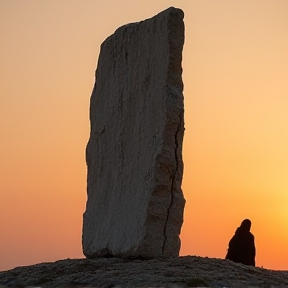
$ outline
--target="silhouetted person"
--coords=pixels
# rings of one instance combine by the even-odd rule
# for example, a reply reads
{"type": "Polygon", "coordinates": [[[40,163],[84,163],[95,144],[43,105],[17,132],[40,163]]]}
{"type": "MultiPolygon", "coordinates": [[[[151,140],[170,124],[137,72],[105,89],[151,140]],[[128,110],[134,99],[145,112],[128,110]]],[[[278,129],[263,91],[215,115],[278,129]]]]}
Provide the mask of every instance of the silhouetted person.
{"type": "Polygon", "coordinates": [[[256,254],[255,250],[254,237],[252,233],[250,231],[251,225],[251,221],[248,219],[244,219],[246,220],[243,220],[240,226],[236,230],[235,234],[231,239],[229,242],[228,253],[227,251],[226,259],[247,265],[255,266],[255,254],[256,254]]]}

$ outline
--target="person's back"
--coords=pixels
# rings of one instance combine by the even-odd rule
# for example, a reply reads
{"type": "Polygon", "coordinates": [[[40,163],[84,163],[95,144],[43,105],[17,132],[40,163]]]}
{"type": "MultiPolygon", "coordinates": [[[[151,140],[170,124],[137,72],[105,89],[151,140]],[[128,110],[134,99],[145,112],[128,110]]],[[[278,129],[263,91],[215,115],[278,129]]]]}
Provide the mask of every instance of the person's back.
{"type": "Polygon", "coordinates": [[[243,220],[240,227],[238,227],[234,235],[229,242],[229,245],[227,254],[225,258],[229,260],[247,265],[255,266],[255,254],[256,254],[255,250],[254,237],[252,233],[250,231],[251,225],[251,221],[248,219],[244,219],[246,220],[243,220]]]}

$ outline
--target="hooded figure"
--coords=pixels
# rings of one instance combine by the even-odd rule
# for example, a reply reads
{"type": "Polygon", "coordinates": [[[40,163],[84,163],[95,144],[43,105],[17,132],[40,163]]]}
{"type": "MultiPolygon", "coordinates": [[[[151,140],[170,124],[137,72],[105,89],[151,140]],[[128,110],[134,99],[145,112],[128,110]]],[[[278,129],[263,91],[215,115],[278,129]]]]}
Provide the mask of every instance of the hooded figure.
{"type": "Polygon", "coordinates": [[[255,250],[254,237],[252,233],[250,231],[251,225],[251,221],[248,219],[244,219],[246,220],[243,220],[240,226],[236,230],[235,234],[229,242],[229,245],[227,254],[225,258],[235,262],[241,263],[247,265],[255,266],[255,254],[256,254],[255,250]]]}

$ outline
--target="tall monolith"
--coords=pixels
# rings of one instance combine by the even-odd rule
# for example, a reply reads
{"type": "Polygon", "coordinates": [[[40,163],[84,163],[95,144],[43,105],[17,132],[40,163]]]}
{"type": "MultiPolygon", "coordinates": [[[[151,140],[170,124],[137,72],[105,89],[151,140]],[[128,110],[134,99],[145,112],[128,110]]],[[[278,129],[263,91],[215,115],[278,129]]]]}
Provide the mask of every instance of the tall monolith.
{"type": "Polygon", "coordinates": [[[183,214],[185,202],[181,188],[183,170],[182,153],[182,145],[184,130],[184,114],[182,72],[182,52],[184,41],[183,10],[172,7],[147,20],[122,26],[102,43],[96,73],[96,79],[90,102],[90,115],[91,129],[86,151],[86,160],[88,168],[87,187],[88,198],[84,215],[82,241],[84,255],[89,258],[105,256],[141,258],[174,257],[179,255],[180,243],[179,235],[183,221],[183,214]]]}

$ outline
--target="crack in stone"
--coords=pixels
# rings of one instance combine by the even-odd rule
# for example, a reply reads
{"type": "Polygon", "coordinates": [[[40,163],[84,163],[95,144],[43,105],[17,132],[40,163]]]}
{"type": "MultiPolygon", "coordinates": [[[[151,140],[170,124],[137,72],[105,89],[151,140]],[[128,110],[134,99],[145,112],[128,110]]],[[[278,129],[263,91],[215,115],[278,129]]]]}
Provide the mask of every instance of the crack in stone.
{"type": "Polygon", "coordinates": [[[164,230],[163,228],[164,239],[162,249],[162,256],[165,256],[165,247],[167,236],[167,224],[169,220],[170,213],[172,205],[173,205],[174,195],[173,191],[174,187],[175,180],[179,165],[178,152],[179,145],[177,137],[181,130],[182,120],[181,120],[183,116],[181,115],[179,123],[176,130],[174,138],[175,142],[175,148],[174,153],[175,157],[176,165],[174,173],[172,180],[170,191],[171,195],[171,200],[169,206],[167,210],[167,216],[165,221],[164,230]]]}

